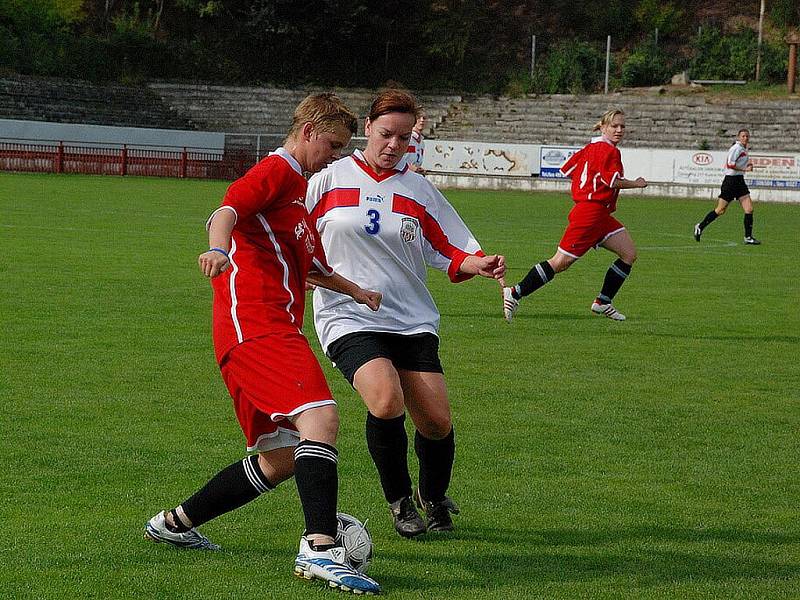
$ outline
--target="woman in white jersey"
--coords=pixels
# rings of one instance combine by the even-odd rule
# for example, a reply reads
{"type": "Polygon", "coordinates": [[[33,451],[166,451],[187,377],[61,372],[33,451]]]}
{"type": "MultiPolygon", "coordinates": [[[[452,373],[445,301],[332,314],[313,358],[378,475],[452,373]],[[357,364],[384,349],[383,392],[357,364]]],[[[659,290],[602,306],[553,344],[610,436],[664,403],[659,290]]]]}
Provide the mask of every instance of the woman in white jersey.
{"type": "Polygon", "coordinates": [[[416,121],[412,131],[412,136],[405,155],[409,169],[425,176],[425,171],[422,166],[424,155],[424,135],[423,133],[426,121],[425,115],[421,112],[416,121]]]}
{"type": "Polygon", "coordinates": [[[694,239],[699,242],[704,229],[719,216],[725,213],[730,202],[738,199],[744,211],[744,243],[750,245],[760,245],[759,241],[752,236],[753,218],[753,206],[749,190],[744,179],[744,173],[753,169],[752,163],[748,157],[748,146],[750,135],[748,129],[742,129],[738,132],[736,142],[732,145],[728,152],[721,190],[716,207],[706,215],[704,219],[694,227],[694,239]]]}
{"type": "Polygon", "coordinates": [[[454,528],[450,514],[459,511],[447,495],[455,449],[450,407],[438,351],[439,313],[426,285],[428,265],[446,272],[454,283],[478,275],[501,280],[506,269],[504,256],[483,254],[477,241],[450,204],[428,180],[409,169],[403,160],[420,109],[412,94],[399,90],[388,90],[377,95],[365,123],[366,149],[334,163],[310,179],[306,205],[318,228],[324,248],[333,250],[331,268],[355,282],[367,282],[384,295],[379,317],[342,295],[318,288],[314,293],[314,322],[323,350],[359,393],[367,407],[366,437],[397,532],[407,538],[429,531],[445,531],[454,528]],[[416,427],[414,446],[420,465],[418,489],[413,493],[407,458],[408,441],[404,424],[406,409],[416,427]],[[425,511],[428,524],[422,519],[413,502],[425,511]]]}

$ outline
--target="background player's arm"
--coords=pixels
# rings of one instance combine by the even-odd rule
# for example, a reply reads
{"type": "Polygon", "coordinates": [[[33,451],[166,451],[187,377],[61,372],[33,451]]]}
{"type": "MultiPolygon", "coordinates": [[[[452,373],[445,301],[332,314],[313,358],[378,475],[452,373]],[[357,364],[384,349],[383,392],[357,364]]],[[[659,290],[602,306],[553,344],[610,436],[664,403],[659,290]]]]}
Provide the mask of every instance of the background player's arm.
{"type": "Polygon", "coordinates": [[[640,177],[634,180],[630,180],[619,177],[613,183],[612,187],[616,189],[624,189],[643,188],[647,187],[647,183],[644,178],[640,177]]]}
{"type": "Polygon", "coordinates": [[[237,215],[233,210],[218,210],[211,218],[208,227],[209,248],[215,248],[220,250],[210,250],[203,253],[198,257],[198,263],[203,274],[207,277],[213,278],[226,270],[231,265],[227,255],[231,245],[231,234],[236,223],[237,215]],[[219,251],[224,250],[225,254],[219,251]]]}
{"type": "Polygon", "coordinates": [[[355,283],[335,272],[328,276],[318,272],[313,272],[308,274],[307,279],[308,283],[350,296],[357,303],[367,305],[372,311],[377,311],[380,306],[382,295],[380,292],[363,289],[355,283]]]}

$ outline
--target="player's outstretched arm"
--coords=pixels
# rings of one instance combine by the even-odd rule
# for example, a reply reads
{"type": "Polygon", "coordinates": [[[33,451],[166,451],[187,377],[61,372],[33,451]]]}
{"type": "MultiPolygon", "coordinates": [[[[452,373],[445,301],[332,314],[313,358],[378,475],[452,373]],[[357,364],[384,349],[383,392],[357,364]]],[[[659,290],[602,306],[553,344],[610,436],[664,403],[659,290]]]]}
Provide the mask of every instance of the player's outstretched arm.
{"type": "Polygon", "coordinates": [[[230,210],[219,210],[211,217],[208,227],[209,250],[198,256],[198,263],[201,271],[206,277],[213,278],[225,271],[230,265],[228,254],[231,244],[231,236],[236,220],[236,213],[230,210]]]}
{"type": "Polygon", "coordinates": [[[307,283],[350,296],[358,303],[368,306],[371,310],[376,311],[379,309],[382,298],[382,294],[379,292],[362,288],[355,283],[335,272],[330,276],[326,276],[318,272],[311,272],[307,278],[307,283]]]}
{"type": "Polygon", "coordinates": [[[505,259],[504,255],[493,255],[485,256],[469,255],[464,260],[459,268],[459,272],[468,275],[478,275],[483,277],[495,279],[499,281],[504,280],[506,270],[505,259]]]}

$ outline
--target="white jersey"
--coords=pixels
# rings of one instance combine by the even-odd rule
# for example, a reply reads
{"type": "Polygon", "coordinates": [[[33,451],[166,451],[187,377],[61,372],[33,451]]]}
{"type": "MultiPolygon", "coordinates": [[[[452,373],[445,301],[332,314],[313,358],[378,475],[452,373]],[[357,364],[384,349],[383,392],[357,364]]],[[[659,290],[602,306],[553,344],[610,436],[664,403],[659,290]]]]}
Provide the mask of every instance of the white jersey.
{"type": "Polygon", "coordinates": [[[345,295],[318,287],[314,293],[314,324],[324,352],[330,343],[347,334],[364,331],[406,334],[437,333],[440,315],[426,284],[428,265],[444,271],[454,283],[471,277],[457,273],[463,261],[470,254],[482,255],[479,244],[455,210],[438,190],[422,176],[410,170],[407,166],[378,175],[367,164],[359,150],[352,155],[341,159],[310,178],[306,199],[307,208],[315,222],[331,267],[336,272],[365,288],[379,291],[384,295],[380,309],[374,312],[345,295]]]}
{"type": "Polygon", "coordinates": [[[737,140],[728,151],[724,173],[725,176],[734,175],[743,175],[748,163],[748,157],[747,148],[744,146],[737,140]]]}
{"type": "Polygon", "coordinates": [[[421,168],[422,166],[424,155],[424,139],[422,135],[416,131],[412,131],[411,138],[406,153],[402,159],[406,162],[401,162],[398,166],[400,169],[405,164],[416,167],[421,168]]]}

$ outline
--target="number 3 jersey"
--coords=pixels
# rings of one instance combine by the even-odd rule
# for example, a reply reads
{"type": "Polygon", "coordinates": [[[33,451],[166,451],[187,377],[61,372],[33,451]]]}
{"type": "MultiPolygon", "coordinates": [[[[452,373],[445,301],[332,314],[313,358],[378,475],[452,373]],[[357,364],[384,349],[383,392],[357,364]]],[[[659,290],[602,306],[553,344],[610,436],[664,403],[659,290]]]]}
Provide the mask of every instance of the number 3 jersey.
{"type": "Polygon", "coordinates": [[[479,244],[454,209],[439,191],[423,177],[405,167],[378,175],[368,165],[358,149],[353,155],[340,159],[310,179],[306,199],[307,207],[320,235],[325,253],[333,270],[365,288],[380,291],[384,297],[377,313],[356,303],[348,296],[320,288],[314,291],[314,324],[324,351],[329,344],[346,334],[363,331],[396,333],[409,335],[426,332],[436,334],[439,323],[439,313],[426,284],[428,265],[445,272],[453,282],[464,281],[472,276],[457,273],[467,255],[482,255],[479,244]]]}

